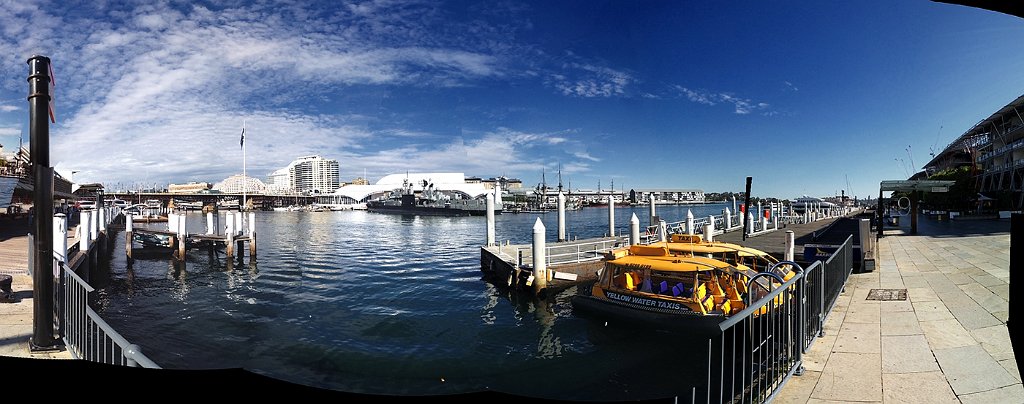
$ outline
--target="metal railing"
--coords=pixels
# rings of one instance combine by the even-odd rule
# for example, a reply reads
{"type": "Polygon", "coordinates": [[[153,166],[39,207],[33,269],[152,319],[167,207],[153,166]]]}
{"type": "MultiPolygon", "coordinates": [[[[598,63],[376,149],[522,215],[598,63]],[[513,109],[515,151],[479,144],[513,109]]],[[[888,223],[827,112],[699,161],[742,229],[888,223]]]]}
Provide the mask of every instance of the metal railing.
{"type": "Polygon", "coordinates": [[[135,367],[160,368],[157,364],[142,353],[140,347],[129,342],[100,317],[89,305],[89,295],[94,289],[66,265],[54,262],[61,267],[61,285],[59,293],[57,310],[60,315],[61,334],[66,347],[73,358],[103,363],[135,367]]]}
{"type": "MultiPolygon", "coordinates": [[[[547,266],[554,265],[599,261],[604,258],[604,254],[614,249],[628,244],[628,237],[616,237],[607,239],[576,243],[568,245],[553,245],[545,246],[545,262],[547,266]]],[[[517,263],[520,267],[532,265],[533,252],[531,246],[517,248],[515,253],[517,258],[517,263]]]]}
{"type": "Polygon", "coordinates": [[[851,235],[836,252],[824,262],[818,261],[805,270],[799,270],[793,277],[738,313],[734,314],[720,324],[721,334],[707,340],[708,356],[706,386],[701,393],[694,387],[691,396],[692,402],[723,403],[766,403],[773,399],[790,377],[803,373],[803,355],[817,337],[823,335],[824,322],[852,271],[852,237],[851,235]]]}

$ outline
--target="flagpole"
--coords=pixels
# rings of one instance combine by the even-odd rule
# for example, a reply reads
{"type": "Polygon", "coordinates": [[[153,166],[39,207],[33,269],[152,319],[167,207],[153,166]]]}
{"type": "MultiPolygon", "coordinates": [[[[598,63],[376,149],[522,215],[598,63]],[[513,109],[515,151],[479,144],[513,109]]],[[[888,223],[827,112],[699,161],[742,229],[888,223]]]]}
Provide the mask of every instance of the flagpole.
{"type": "Polygon", "coordinates": [[[242,131],[241,144],[243,155],[243,194],[242,203],[239,208],[240,211],[244,211],[246,204],[247,185],[246,168],[246,157],[244,143],[244,138],[245,120],[243,120],[243,126],[242,131]]]}

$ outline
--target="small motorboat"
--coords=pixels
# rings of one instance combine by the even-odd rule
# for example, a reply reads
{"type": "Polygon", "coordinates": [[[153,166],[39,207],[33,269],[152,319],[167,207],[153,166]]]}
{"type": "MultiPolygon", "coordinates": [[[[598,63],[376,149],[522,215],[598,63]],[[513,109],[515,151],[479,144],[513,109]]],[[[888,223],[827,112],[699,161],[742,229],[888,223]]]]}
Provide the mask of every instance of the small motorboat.
{"type": "MultiPolygon", "coordinates": [[[[700,255],[673,254],[665,245],[634,245],[610,252],[596,282],[591,286],[590,291],[573,296],[571,302],[574,309],[610,321],[642,324],[668,330],[701,333],[713,333],[719,330],[718,325],[730,316],[744,309],[747,301],[757,301],[782,283],[780,278],[760,276],[750,268],[740,268],[721,260],[700,255]]],[[[777,298],[774,305],[782,305],[782,300],[777,298]]]]}

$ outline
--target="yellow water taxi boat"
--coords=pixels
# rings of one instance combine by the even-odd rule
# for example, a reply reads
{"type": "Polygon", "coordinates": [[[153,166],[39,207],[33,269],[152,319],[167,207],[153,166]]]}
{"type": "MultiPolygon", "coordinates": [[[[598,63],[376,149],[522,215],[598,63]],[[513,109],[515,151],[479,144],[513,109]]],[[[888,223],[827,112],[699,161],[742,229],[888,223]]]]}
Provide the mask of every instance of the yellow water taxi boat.
{"type": "Polygon", "coordinates": [[[655,242],[648,245],[656,247],[667,247],[671,255],[679,255],[704,256],[726,262],[740,269],[748,269],[757,272],[767,271],[775,267],[775,273],[787,281],[795,274],[790,266],[786,265],[777,266],[780,260],[768,253],[760,250],[732,243],[713,241],[704,241],[701,235],[671,234],[668,242],[655,242]]]}
{"type": "MultiPolygon", "coordinates": [[[[584,293],[574,296],[571,301],[574,309],[601,317],[606,320],[642,323],[665,329],[695,331],[716,331],[720,322],[745,308],[748,296],[753,302],[768,294],[771,289],[781,284],[778,279],[755,277],[758,273],[748,268],[740,268],[725,261],[698,254],[672,253],[668,246],[662,245],[636,245],[610,252],[596,282],[591,287],[589,294],[584,293]]],[[[775,305],[783,304],[780,299],[775,305]]]]}

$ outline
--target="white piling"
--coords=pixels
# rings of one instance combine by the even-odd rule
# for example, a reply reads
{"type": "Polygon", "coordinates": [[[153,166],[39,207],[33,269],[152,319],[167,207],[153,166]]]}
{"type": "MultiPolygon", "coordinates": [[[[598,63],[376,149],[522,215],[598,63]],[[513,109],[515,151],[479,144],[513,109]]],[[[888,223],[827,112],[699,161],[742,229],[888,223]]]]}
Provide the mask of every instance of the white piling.
{"type": "Polygon", "coordinates": [[[235,226],[234,215],[229,212],[226,212],[226,219],[225,221],[226,225],[225,229],[226,243],[226,254],[229,259],[234,258],[234,250],[235,226]]]}
{"type": "Polygon", "coordinates": [[[664,242],[668,242],[667,224],[664,220],[660,220],[659,227],[660,241],[664,242]]]}
{"type": "Polygon", "coordinates": [[[728,207],[727,206],[724,210],[724,217],[725,229],[723,230],[727,231],[731,229],[732,227],[732,222],[731,213],[728,207]]]}
{"type": "Polygon", "coordinates": [[[704,232],[704,241],[711,242],[713,241],[714,229],[714,225],[709,223],[705,225],[704,232]]]}
{"type": "Polygon", "coordinates": [[[753,213],[749,212],[747,212],[747,216],[746,220],[749,221],[750,225],[749,228],[748,235],[752,235],[755,231],[755,227],[756,223],[753,220],[753,213]]]}
{"type": "Polygon", "coordinates": [[[237,235],[244,235],[244,229],[243,212],[240,211],[234,212],[236,223],[235,230],[237,235]]]}
{"type": "Polygon", "coordinates": [[[557,196],[557,212],[558,216],[557,241],[561,242],[566,240],[565,210],[565,205],[566,199],[563,193],[559,192],[557,196]]]}
{"type": "Polygon", "coordinates": [[[487,193],[486,198],[486,246],[491,246],[495,245],[495,201],[493,193],[487,193]]]}
{"type": "Polygon", "coordinates": [[[686,228],[687,234],[692,235],[696,234],[694,227],[694,217],[691,210],[689,209],[687,210],[686,219],[686,228]]]}
{"type": "Polygon", "coordinates": [[[250,250],[250,257],[255,257],[257,249],[256,246],[256,227],[255,212],[249,212],[249,225],[248,230],[250,250]]]}
{"type": "Polygon", "coordinates": [[[762,224],[762,228],[764,228],[763,223],[765,222],[764,213],[762,209],[762,205],[760,201],[757,204],[756,216],[755,217],[757,221],[757,222],[762,224]]]}
{"type": "Polygon", "coordinates": [[[615,225],[614,210],[614,206],[615,202],[613,197],[610,194],[608,197],[608,203],[609,209],[608,213],[609,223],[609,237],[615,237],[615,225]]]}
{"type": "Polygon", "coordinates": [[[545,227],[540,219],[541,218],[537,218],[533,230],[532,257],[533,255],[533,277],[534,275],[533,286],[536,293],[547,287],[546,252],[545,249],[545,227]]]}
{"type": "Polygon", "coordinates": [[[714,215],[709,215],[708,218],[708,224],[712,226],[712,231],[714,231],[715,227],[715,219],[714,215]]]}
{"type": "Polygon", "coordinates": [[[732,196],[732,211],[734,212],[738,212],[737,208],[737,204],[735,196],[732,196]]]}
{"type": "Polygon", "coordinates": [[[54,214],[53,221],[53,253],[55,258],[61,262],[67,263],[67,236],[66,217],[63,213],[54,214]]]}
{"type": "Polygon", "coordinates": [[[176,225],[177,242],[178,252],[178,260],[185,260],[186,230],[186,220],[187,218],[185,214],[177,214],[176,225]]]}
{"type": "Polygon", "coordinates": [[[773,226],[774,224],[773,228],[777,231],[779,227],[779,223],[778,216],[772,216],[773,226]]]}
{"type": "Polygon", "coordinates": [[[132,256],[133,232],[133,216],[127,212],[125,215],[125,244],[126,256],[131,259],[132,256]]]}
{"type": "Polygon", "coordinates": [[[630,222],[630,245],[636,245],[640,244],[639,224],[639,220],[635,213],[633,213],[630,222]]]}
{"type": "Polygon", "coordinates": [[[790,261],[794,261],[795,239],[794,231],[790,230],[787,230],[786,233],[785,249],[784,256],[784,260],[790,261]]]}
{"type": "Polygon", "coordinates": [[[80,211],[80,220],[78,228],[79,246],[80,251],[87,252],[90,246],[90,211],[80,211]]]}
{"type": "Polygon", "coordinates": [[[99,233],[98,232],[98,211],[92,211],[89,216],[90,236],[91,241],[97,241],[99,233]]]}
{"type": "Polygon", "coordinates": [[[206,227],[207,229],[206,234],[210,235],[215,234],[213,215],[213,212],[207,212],[206,217],[206,227]]]}
{"type": "Polygon", "coordinates": [[[656,224],[657,217],[656,210],[656,203],[653,192],[652,192],[649,198],[650,225],[653,226],[656,224]]]}

